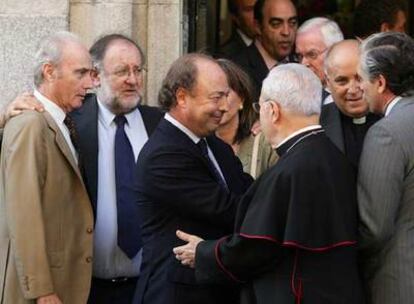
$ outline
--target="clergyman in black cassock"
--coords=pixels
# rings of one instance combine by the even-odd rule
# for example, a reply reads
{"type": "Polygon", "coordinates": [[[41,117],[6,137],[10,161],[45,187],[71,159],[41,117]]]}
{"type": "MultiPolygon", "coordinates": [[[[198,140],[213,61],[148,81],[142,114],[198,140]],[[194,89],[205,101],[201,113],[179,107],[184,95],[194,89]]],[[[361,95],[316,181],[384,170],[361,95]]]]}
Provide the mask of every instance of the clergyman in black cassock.
{"type": "Polygon", "coordinates": [[[330,303],[362,303],[362,292],[357,263],[357,213],[355,172],[348,159],[327,137],[318,122],[320,92],[314,95],[306,92],[318,92],[306,87],[318,83],[315,75],[305,67],[294,63],[274,68],[264,82],[260,104],[260,119],[265,136],[276,149],[280,157],[277,163],[263,174],[246,192],[239,205],[234,234],[218,240],[199,241],[195,245],[195,260],[188,261],[181,250],[185,251],[196,236],[184,236],[180,231],[177,236],[190,243],[174,249],[177,258],[184,264],[194,265],[198,282],[229,281],[243,284],[242,303],[257,304],[276,303],[280,304],[295,303],[313,304],[330,303]],[[299,106],[291,105],[293,101],[300,99],[301,93],[295,92],[300,97],[293,96],[284,107],[282,97],[291,96],[290,91],[300,91],[292,85],[287,92],[277,95],[277,89],[284,90],[283,86],[273,85],[279,81],[291,81],[296,78],[305,95],[310,97],[313,109],[307,108],[303,101],[299,106]]]}

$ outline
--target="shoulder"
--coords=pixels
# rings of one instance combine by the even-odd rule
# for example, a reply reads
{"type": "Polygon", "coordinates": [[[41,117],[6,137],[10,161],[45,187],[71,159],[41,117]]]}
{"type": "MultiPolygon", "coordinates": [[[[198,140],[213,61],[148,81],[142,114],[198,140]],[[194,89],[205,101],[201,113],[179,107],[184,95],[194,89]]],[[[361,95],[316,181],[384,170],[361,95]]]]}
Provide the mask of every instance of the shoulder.
{"type": "Polygon", "coordinates": [[[163,117],[163,112],[157,107],[150,106],[146,105],[139,105],[138,108],[142,115],[145,116],[153,117],[159,120],[163,117]]]}

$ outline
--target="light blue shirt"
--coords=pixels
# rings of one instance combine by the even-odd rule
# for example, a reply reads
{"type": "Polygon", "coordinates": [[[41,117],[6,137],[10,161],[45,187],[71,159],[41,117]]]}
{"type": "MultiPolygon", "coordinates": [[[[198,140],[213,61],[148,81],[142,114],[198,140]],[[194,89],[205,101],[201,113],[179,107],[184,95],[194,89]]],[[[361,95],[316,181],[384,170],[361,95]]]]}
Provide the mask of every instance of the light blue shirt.
{"type": "MultiPolygon", "coordinates": [[[[114,121],[115,115],[111,112],[98,100],[98,163],[98,177],[97,210],[94,241],[94,253],[93,276],[105,279],[120,277],[131,277],[138,276],[142,257],[142,248],[132,260],[128,258],[124,252],[117,246],[117,218],[115,172],[114,148],[115,136],[117,126],[114,121]]],[[[127,122],[125,126],[125,132],[132,146],[136,160],[141,149],[148,139],[148,137],[140,111],[137,109],[125,115],[127,122]]]]}

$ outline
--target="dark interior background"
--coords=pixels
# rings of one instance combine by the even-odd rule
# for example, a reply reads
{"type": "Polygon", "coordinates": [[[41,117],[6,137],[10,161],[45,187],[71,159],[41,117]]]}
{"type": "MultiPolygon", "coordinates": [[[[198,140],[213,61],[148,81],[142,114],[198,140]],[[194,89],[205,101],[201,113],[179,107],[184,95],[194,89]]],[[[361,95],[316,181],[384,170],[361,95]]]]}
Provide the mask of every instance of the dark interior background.
{"type": "MultiPolygon", "coordinates": [[[[231,32],[231,22],[227,7],[227,0],[184,0],[183,25],[184,52],[205,51],[209,53],[215,53],[219,45],[228,39],[231,32]]],[[[360,0],[293,0],[298,8],[298,14],[300,23],[312,17],[319,16],[326,16],[337,21],[347,38],[352,37],[352,21],[354,9],[360,0]]],[[[414,19],[410,16],[414,16],[414,1],[408,0],[407,2],[409,10],[407,27],[408,33],[414,33],[414,19]]]]}

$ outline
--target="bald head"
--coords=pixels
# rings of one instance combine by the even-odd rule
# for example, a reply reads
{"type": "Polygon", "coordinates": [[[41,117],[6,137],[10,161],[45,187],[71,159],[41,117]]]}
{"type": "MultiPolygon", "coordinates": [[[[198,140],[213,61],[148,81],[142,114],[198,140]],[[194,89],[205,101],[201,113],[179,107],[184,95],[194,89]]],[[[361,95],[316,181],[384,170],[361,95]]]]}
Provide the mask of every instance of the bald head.
{"type": "Polygon", "coordinates": [[[368,103],[362,99],[363,94],[360,85],[360,79],[357,71],[359,63],[359,42],[356,40],[344,40],[333,45],[328,52],[325,63],[325,68],[327,84],[328,89],[330,90],[334,101],[340,111],[346,116],[356,118],[364,116],[368,111],[368,103]]]}
{"type": "Polygon", "coordinates": [[[328,74],[329,72],[329,68],[334,65],[338,63],[348,57],[352,57],[351,60],[358,60],[359,54],[359,47],[360,43],[354,39],[347,39],[334,44],[332,46],[328,51],[326,55],[325,62],[325,73],[328,74]]]}

